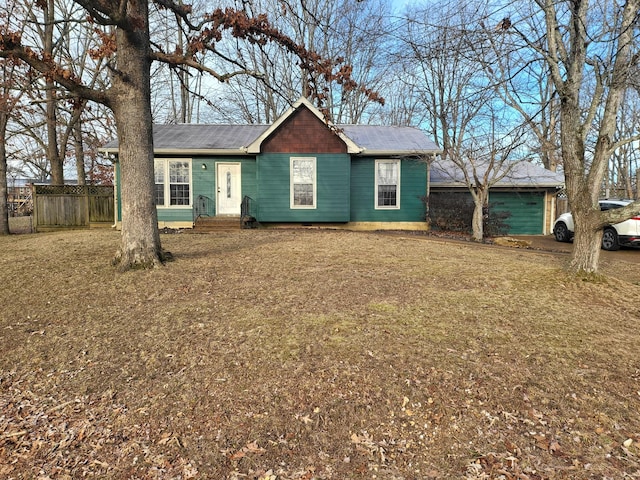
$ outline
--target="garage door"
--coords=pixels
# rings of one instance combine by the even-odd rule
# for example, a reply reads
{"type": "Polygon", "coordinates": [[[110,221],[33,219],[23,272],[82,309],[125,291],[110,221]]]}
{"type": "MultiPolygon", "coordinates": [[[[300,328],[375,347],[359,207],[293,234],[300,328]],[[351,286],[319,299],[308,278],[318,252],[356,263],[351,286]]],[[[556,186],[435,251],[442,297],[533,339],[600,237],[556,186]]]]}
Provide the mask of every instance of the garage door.
{"type": "Polygon", "coordinates": [[[489,202],[495,212],[509,212],[510,216],[503,221],[508,225],[508,234],[515,235],[531,235],[543,233],[544,213],[544,192],[491,192],[489,202]]]}

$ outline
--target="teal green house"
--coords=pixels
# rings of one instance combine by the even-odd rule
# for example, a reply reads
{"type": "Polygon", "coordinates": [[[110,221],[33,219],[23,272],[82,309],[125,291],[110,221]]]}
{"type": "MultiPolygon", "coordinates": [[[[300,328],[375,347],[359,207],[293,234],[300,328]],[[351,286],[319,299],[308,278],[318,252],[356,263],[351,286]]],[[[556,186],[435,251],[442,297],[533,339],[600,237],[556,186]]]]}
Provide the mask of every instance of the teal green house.
{"type": "MultiPolygon", "coordinates": [[[[359,125],[334,125],[327,123],[319,110],[303,97],[272,125],[214,125],[186,124],[154,126],[155,197],[160,227],[191,228],[201,219],[233,219],[246,226],[271,226],[296,225],[359,229],[398,229],[427,230],[425,198],[428,194],[428,163],[442,150],[419,129],[407,127],[359,125]]],[[[102,149],[115,160],[116,223],[120,223],[118,149],[113,141],[102,149]]]]}

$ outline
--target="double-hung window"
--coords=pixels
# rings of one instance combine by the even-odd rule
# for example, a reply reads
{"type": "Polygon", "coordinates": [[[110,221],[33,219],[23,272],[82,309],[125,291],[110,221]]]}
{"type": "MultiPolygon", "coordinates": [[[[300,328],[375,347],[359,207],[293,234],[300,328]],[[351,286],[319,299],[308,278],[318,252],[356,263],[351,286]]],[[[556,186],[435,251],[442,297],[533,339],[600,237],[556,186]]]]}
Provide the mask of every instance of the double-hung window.
{"type": "Polygon", "coordinates": [[[155,192],[155,204],[160,207],[187,207],[191,205],[191,160],[185,159],[155,159],[154,164],[155,192]]]}
{"type": "Polygon", "coordinates": [[[400,209],[400,160],[388,159],[390,160],[376,160],[375,165],[375,209],[400,209]]]}
{"type": "Polygon", "coordinates": [[[316,195],[316,158],[312,157],[292,157],[290,160],[290,207],[293,209],[315,209],[317,200],[316,195]]]}

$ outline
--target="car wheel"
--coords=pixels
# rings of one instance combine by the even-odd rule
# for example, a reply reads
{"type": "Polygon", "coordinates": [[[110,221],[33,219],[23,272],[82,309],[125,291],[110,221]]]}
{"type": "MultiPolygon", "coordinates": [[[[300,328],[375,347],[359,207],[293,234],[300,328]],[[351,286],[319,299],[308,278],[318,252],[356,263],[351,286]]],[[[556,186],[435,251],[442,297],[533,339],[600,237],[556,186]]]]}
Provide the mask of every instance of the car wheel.
{"type": "Polygon", "coordinates": [[[554,234],[556,241],[561,242],[569,242],[571,237],[569,230],[564,222],[558,222],[554,227],[554,234]]]}
{"type": "Polygon", "coordinates": [[[603,233],[602,244],[602,249],[609,251],[615,251],[620,249],[617,232],[614,228],[606,228],[603,233]]]}

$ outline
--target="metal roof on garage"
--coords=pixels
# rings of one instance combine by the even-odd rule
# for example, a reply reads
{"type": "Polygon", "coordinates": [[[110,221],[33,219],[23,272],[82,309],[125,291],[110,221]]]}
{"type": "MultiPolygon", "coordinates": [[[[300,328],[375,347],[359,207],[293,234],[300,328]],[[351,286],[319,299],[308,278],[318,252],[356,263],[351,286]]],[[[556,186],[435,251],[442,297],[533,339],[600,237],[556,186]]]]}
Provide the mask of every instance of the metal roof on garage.
{"type": "MultiPolygon", "coordinates": [[[[563,172],[554,172],[530,161],[523,160],[521,161],[505,163],[497,168],[496,172],[492,174],[493,179],[502,176],[492,187],[531,187],[548,188],[563,187],[565,182],[563,172]]],[[[438,159],[430,165],[430,181],[432,187],[466,187],[463,170],[451,161],[438,159]]],[[[486,166],[478,165],[476,169],[478,177],[482,178],[487,170],[486,166]]],[[[467,171],[472,179],[473,173],[470,165],[466,165],[467,171]]]]}

